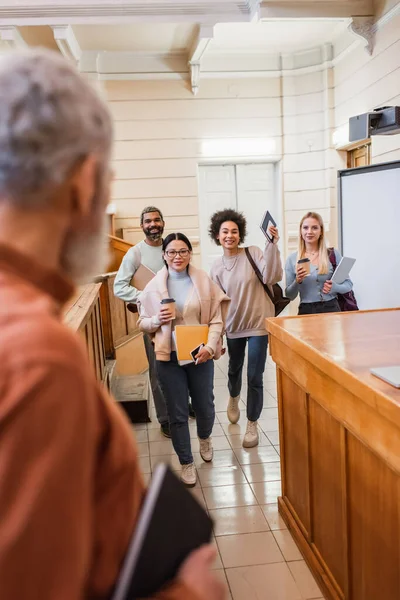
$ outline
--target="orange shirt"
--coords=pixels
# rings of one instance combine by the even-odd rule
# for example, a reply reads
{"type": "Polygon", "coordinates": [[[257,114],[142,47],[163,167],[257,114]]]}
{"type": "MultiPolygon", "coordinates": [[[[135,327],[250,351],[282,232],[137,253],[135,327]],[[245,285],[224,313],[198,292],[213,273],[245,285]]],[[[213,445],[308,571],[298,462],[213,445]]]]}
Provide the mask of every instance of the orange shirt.
{"type": "MultiPolygon", "coordinates": [[[[28,257],[0,244],[0,599],[5,600],[104,600],[108,598],[115,582],[143,499],[144,488],[131,427],[121,410],[97,383],[84,347],[76,335],[61,323],[61,308],[73,292],[73,286],[57,273],[47,271],[28,257]]],[[[177,581],[155,597],[165,600],[198,600],[197,595],[177,581]]]]}

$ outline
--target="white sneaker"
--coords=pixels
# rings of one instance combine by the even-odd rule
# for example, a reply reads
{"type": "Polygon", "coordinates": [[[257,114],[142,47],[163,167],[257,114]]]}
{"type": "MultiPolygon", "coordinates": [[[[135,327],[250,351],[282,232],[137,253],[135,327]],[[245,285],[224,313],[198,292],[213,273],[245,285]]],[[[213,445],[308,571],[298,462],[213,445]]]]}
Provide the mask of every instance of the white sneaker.
{"type": "Polygon", "coordinates": [[[200,449],[200,454],[202,458],[205,462],[211,462],[213,458],[213,453],[212,438],[210,437],[206,439],[200,439],[199,437],[200,449]]]}
{"type": "Polygon", "coordinates": [[[232,424],[236,424],[239,421],[240,417],[240,413],[239,404],[240,396],[234,397],[229,396],[229,399],[227,411],[227,415],[229,420],[232,424]]]}
{"type": "Polygon", "coordinates": [[[181,480],[186,486],[191,487],[195,486],[197,480],[197,476],[195,467],[194,463],[189,463],[191,464],[182,465],[181,478],[181,480]]]}
{"type": "Polygon", "coordinates": [[[259,443],[259,436],[258,432],[257,421],[252,421],[248,420],[247,425],[246,432],[243,441],[243,447],[247,448],[256,447],[259,443]]]}

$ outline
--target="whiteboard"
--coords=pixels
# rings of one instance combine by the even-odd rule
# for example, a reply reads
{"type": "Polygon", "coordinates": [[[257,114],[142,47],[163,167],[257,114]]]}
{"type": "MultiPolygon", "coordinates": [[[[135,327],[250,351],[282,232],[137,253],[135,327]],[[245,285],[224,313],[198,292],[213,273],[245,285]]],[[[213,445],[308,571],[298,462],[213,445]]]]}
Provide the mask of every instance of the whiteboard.
{"type": "Polygon", "coordinates": [[[360,309],[378,309],[400,307],[400,161],[371,166],[339,171],[339,207],[340,243],[342,255],[357,259],[350,276],[354,284],[354,291],[360,309]]]}

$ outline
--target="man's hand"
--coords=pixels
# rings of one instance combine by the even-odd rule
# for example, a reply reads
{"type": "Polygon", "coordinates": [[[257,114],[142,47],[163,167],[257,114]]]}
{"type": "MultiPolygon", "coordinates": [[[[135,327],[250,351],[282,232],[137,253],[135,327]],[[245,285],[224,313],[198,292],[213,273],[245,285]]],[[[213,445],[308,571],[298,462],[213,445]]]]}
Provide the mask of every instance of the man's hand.
{"type": "Polygon", "coordinates": [[[211,544],[205,545],[191,553],[185,561],[179,571],[178,575],[178,579],[182,581],[203,600],[226,600],[227,596],[227,590],[226,586],[211,569],[216,556],[216,550],[211,544]]]}

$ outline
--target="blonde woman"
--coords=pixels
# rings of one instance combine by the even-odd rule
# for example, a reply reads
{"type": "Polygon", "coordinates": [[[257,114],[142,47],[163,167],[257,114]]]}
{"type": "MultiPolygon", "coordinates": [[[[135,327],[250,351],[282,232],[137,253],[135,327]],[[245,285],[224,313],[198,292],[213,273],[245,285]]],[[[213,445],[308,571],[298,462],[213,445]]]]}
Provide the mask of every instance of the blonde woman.
{"type": "MultiPolygon", "coordinates": [[[[344,294],[351,291],[353,287],[352,281],[348,279],[339,284],[330,281],[333,274],[333,267],[330,261],[325,240],[323,220],[318,213],[309,212],[301,219],[299,231],[299,244],[298,251],[290,255],[287,260],[285,269],[286,273],[286,296],[293,301],[300,294],[299,315],[335,312],[340,312],[337,294],[344,294]],[[298,264],[298,260],[307,258],[310,262],[310,274],[305,268],[298,264]]],[[[337,265],[341,261],[341,255],[337,250],[333,249],[337,265]]]]}

